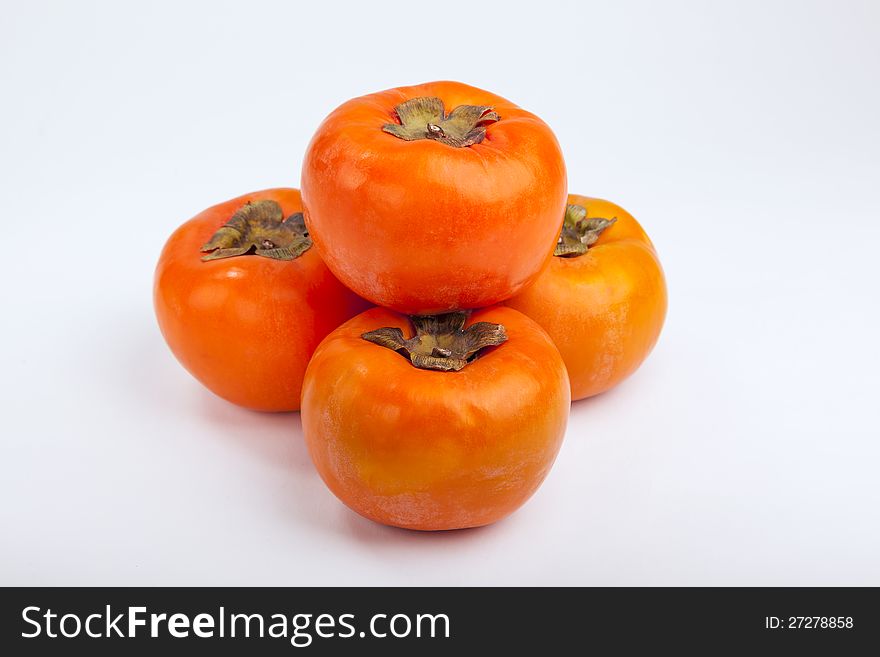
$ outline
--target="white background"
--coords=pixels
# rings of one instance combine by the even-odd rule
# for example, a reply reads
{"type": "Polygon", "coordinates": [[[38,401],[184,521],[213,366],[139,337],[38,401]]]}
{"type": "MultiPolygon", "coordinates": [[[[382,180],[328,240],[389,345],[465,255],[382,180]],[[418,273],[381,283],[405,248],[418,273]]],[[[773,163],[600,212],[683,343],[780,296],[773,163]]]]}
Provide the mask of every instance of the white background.
{"type": "Polygon", "coordinates": [[[0,584],[573,584],[880,585],[880,292],[880,4],[873,2],[584,3],[223,3],[3,2],[0,24],[0,209],[3,223],[0,422],[0,584]],[[531,502],[509,519],[485,529],[439,534],[414,533],[377,526],[345,509],[322,485],[305,452],[298,415],[261,415],[231,407],[201,388],[174,360],[158,332],[151,305],[151,277],[160,248],[173,228],[207,206],[254,189],[298,184],[302,150],[323,116],[350,96],[445,77],[488,88],[539,114],[555,129],[567,156],[571,191],[610,198],[632,211],[654,239],[669,277],[670,311],[660,343],[642,369],[617,390],[574,406],[565,445],[549,478],[531,502]]]}

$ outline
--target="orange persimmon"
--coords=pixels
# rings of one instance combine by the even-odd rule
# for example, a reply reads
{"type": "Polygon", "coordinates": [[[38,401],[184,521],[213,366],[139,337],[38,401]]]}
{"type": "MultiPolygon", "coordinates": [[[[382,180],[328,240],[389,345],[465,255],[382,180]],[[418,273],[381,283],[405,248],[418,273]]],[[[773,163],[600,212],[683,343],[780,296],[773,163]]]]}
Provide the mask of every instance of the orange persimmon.
{"type": "Polygon", "coordinates": [[[320,259],[302,222],[300,193],[294,189],[272,189],[248,194],[209,208],[178,228],[165,244],[156,269],[154,287],[154,305],[160,329],[175,356],[192,375],[220,397],[244,407],[265,411],[293,411],[299,408],[302,380],[308,361],[321,338],[350,318],[370,305],[342,286],[320,259]]]}
{"type": "Polygon", "coordinates": [[[625,210],[609,201],[570,194],[564,223],[553,259],[534,284],[505,303],[532,318],[547,331],[560,351],[569,373],[573,399],[582,399],[610,389],[636,370],[654,347],[664,322],[667,306],[667,295],[664,275],[654,246],[638,222],[625,210]]]}
{"type": "Polygon", "coordinates": [[[321,124],[308,147],[301,172],[305,220],[323,260],[343,283],[369,301],[401,312],[421,315],[488,306],[515,295],[536,277],[552,253],[565,207],[567,179],[561,148],[549,127],[537,116],[492,93],[457,82],[436,82],[384,91],[350,100],[331,113],[321,124]]]}
{"type": "Polygon", "coordinates": [[[339,500],[363,516],[384,524],[419,530],[442,530],[479,526],[497,521],[520,507],[538,488],[552,465],[560,447],[569,412],[570,388],[562,358],[548,336],[537,324],[513,309],[498,306],[474,312],[410,318],[380,307],[369,310],[336,329],[318,346],[305,374],[301,413],[306,445],[321,477],[339,500]]]}

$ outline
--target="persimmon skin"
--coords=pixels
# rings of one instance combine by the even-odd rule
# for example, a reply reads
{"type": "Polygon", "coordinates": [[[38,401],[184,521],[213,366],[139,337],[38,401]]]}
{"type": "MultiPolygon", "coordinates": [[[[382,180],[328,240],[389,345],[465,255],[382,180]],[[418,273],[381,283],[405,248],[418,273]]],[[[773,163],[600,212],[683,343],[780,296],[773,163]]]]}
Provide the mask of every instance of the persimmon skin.
{"type": "Polygon", "coordinates": [[[569,382],[560,355],[544,331],[521,313],[501,306],[475,312],[467,322],[487,321],[504,324],[509,340],[487,352],[456,373],[416,369],[403,355],[360,338],[363,333],[383,327],[399,327],[408,338],[414,332],[405,316],[377,307],[357,316],[329,335],[317,349],[305,375],[301,415],[306,444],[320,476],[341,501],[363,516],[383,524],[418,530],[445,530],[480,526],[495,522],[517,509],[534,493],[552,466],[562,441],[570,406],[569,382]]]}
{"type": "Polygon", "coordinates": [[[492,93],[456,82],[436,82],[384,91],[347,101],[323,121],[307,149],[302,171],[304,215],[322,259],[345,285],[373,303],[409,314],[433,314],[458,309],[485,307],[507,299],[533,281],[552,253],[561,226],[566,197],[567,177],[561,149],[552,131],[541,119],[492,93]],[[458,149],[432,140],[405,141],[382,131],[382,125],[398,121],[394,107],[414,97],[440,97],[448,113],[461,104],[493,106],[502,119],[488,127],[483,142],[458,149]]]}
{"type": "Polygon", "coordinates": [[[569,373],[573,400],[583,399],[609,390],[637,370],[656,344],[666,316],[667,292],[663,271],[654,246],[636,219],[620,206],[602,199],[570,194],[568,203],[585,206],[588,217],[617,218],[616,222],[602,233],[597,242],[583,256],[568,258],[555,256],[533,285],[505,303],[533,319],[547,331],[560,351],[569,373]]]}
{"type": "Polygon", "coordinates": [[[281,205],[285,217],[302,210],[299,190],[280,188],[251,193],[211,207],[179,227],[168,240],[159,259],[154,280],[154,306],[161,332],[176,358],[198,380],[217,395],[237,405],[260,411],[298,411],[302,381],[309,358],[321,339],[345,321],[370,305],[342,286],[323,263],[313,247],[291,262],[248,255],[202,262],[200,248],[246,202],[272,198],[281,205]]]}

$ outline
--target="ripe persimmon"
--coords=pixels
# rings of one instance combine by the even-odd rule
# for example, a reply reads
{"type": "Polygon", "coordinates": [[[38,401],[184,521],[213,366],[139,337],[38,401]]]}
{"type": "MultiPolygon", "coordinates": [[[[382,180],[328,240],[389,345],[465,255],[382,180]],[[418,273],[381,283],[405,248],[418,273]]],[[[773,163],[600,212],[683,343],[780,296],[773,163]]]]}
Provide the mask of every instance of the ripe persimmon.
{"type": "Polygon", "coordinates": [[[635,218],[619,206],[601,199],[570,195],[563,228],[552,260],[533,285],[505,303],[532,318],[546,330],[557,346],[565,362],[571,382],[573,400],[582,399],[610,389],[635,371],[653,349],[663,325],[667,307],[667,294],[664,274],[653,244],[635,218]]]}
{"type": "Polygon", "coordinates": [[[321,123],[307,150],[301,175],[305,219],[321,256],[340,281],[366,299],[404,313],[424,315],[492,305],[516,294],[533,280],[550,257],[560,228],[566,200],[566,173],[561,149],[551,129],[537,116],[492,93],[456,82],[436,82],[384,91],[347,101],[321,123]]]}
{"type": "Polygon", "coordinates": [[[513,309],[498,306],[473,312],[409,318],[384,308],[369,309],[336,329],[318,346],[305,374],[301,413],[306,445],[321,477],[340,500],[363,516],[388,525],[421,530],[442,530],[479,526],[497,521],[517,509],[533,494],[548,473],[560,447],[569,412],[570,388],[562,358],[546,333],[537,324],[513,309]]]}
{"type": "Polygon", "coordinates": [[[298,411],[304,370],[316,346],[329,332],[370,305],[340,284],[313,249],[302,219],[300,193],[294,189],[271,189],[248,194],[209,208],[178,228],[165,244],[155,272],[154,304],[159,326],[174,355],[192,375],[220,397],[247,408],[266,411],[298,411]]]}

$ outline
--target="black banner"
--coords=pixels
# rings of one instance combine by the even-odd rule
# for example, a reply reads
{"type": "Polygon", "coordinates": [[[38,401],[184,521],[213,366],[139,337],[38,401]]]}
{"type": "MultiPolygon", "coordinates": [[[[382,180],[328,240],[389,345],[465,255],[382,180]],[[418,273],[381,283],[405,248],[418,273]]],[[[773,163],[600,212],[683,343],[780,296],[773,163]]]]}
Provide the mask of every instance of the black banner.
{"type": "Polygon", "coordinates": [[[809,588],[647,588],[584,589],[578,588],[441,588],[335,588],[180,588],[3,588],[0,644],[7,655],[58,654],[81,649],[93,655],[146,654],[294,654],[337,655],[379,651],[389,655],[437,655],[459,650],[468,655],[478,649],[540,655],[568,654],[603,647],[603,654],[627,653],[632,650],[672,650],[674,654],[716,654],[729,648],[791,650],[839,654],[880,645],[880,600],[877,589],[809,588]]]}

